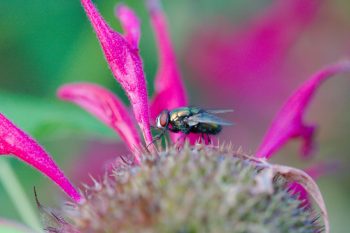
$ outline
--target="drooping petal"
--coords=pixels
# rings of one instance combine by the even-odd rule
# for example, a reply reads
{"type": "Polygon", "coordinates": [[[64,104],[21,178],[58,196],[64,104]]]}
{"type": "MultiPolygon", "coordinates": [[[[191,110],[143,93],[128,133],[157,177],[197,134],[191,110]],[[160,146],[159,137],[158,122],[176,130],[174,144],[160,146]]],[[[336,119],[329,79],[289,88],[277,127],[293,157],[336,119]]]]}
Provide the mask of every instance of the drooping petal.
{"type": "Polygon", "coordinates": [[[75,201],[78,202],[82,199],[78,192],[55,163],[51,157],[47,154],[39,144],[27,135],[6,118],[3,114],[0,113],[0,155],[6,155],[10,154],[18,158],[28,164],[32,166],[42,173],[47,176],[59,186],[69,196],[75,201]]]}
{"type": "Polygon", "coordinates": [[[155,92],[151,106],[151,118],[155,119],[159,113],[165,109],[172,109],[188,105],[186,93],[177,64],[175,53],[172,47],[171,39],[168,31],[166,18],[161,8],[161,3],[157,0],[149,0],[148,4],[151,20],[151,24],[155,33],[156,43],[158,48],[159,66],[155,81],[155,92]]]}
{"type": "Polygon", "coordinates": [[[141,31],[140,33],[140,24],[139,20],[135,14],[131,9],[126,6],[122,4],[121,4],[116,7],[115,15],[119,18],[119,19],[122,25],[124,32],[124,37],[133,48],[137,50],[140,38],[141,31]]]}
{"type": "Polygon", "coordinates": [[[313,147],[313,137],[315,129],[315,126],[304,123],[303,118],[305,112],[311,101],[313,96],[320,85],[326,80],[334,75],[342,73],[350,72],[350,61],[346,60],[329,66],[320,71],[315,74],[298,88],[288,99],[277,114],[261,143],[261,144],[256,153],[256,156],[262,158],[267,158],[271,157],[273,153],[277,152],[286,142],[293,138],[301,138],[303,141],[303,145],[301,151],[304,156],[310,155],[313,147]]]}
{"type": "Polygon", "coordinates": [[[113,93],[98,85],[86,83],[76,83],[74,84],[68,84],[59,88],[57,94],[61,99],[72,102],[78,105],[95,116],[107,125],[116,131],[124,141],[135,156],[135,163],[140,164],[139,152],[141,149],[141,142],[137,130],[134,126],[132,121],[126,108],[113,93]]]}
{"type": "MultiPolygon", "coordinates": [[[[81,0],[84,9],[96,33],[103,50],[105,57],[114,76],[124,89],[132,105],[136,120],[141,128],[144,137],[147,144],[152,142],[152,137],[150,129],[148,100],[146,84],[141,60],[138,49],[133,47],[135,46],[129,43],[122,35],[115,31],[107,24],[94,5],[90,0],[81,0]]],[[[126,23],[124,18],[123,22],[124,28],[127,28],[129,33],[129,26],[136,24],[126,23]]],[[[131,41],[135,41],[135,36],[131,41]]]]}

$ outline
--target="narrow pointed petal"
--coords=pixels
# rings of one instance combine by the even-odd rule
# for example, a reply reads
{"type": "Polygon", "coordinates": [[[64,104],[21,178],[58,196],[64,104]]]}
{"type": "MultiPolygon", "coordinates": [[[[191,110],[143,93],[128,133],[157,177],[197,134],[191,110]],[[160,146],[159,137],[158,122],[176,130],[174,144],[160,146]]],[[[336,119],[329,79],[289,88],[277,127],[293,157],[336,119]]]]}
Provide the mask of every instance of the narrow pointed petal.
{"type": "Polygon", "coordinates": [[[315,74],[298,88],[288,99],[277,114],[261,143],[261,144],[256,153],[256,156],[262,158],[269,158],[281,148],[286,143],[293,138],[301,138],[303,142],[301,149],[302,154],[306,156],[311,154],[313,146],[313,137],[315,129],[315,126],[303,122],[303,117],[315,93],[322,83],[329,78],[337,74],[350,72],[350,61],[346,60],[329,66],[320,71],[315,74]]]}
{"type": "Polygon", "coordinates": [[[55,182],[63,191],[75,201],[78,202],[82,199],[78,192],[55,163],[51,157],[46,153],[40,145],[22,131],[6,118],[4,115],[0,114],[0,155],[6,155],[10,154],[18,158],[28,164],[32,166],[55,182]]]}
{"type": "MultiPolygon", "coordinates": [[[[177,65],[175,52],[174,52],[168,28],[166,17],[162,9],[161,2],[158,0],[148,0],[147,2],[151,20],[151,25],[155,34],[156,43],[158,48],[159,66],[155,80],[155,91],[151,105],[151,119],[153,120],[157,117],[159,113],[165,109],[172,109],[189,105],[188,104],[187,97],[185,89],[178,66],[177,65]]],[[[175,134],[171,133],[170,136],[175,143],[181,136],[181,134],[175,134]]],[[[191,136],[191,143],[194,143],[198,137],[194,136],[191,136]]]]}
{"type": "Polygon", "coordinates": [[[153,100],[151,104],[151,118],[155,119],[160,112],[165,109],[169,109],[170,110],[179,107],[187,106],[188,104],[185,90],[177,64],[175,53],[172,47],[171,39],[168,31],[167,20],[162,10],[160,1],[156,0],[148,0],[148,4],[151,20],[151,24],[154,31],[158,50],[159,66],[155,82],[155,92],[153,100]]]}
{"type": "Polygon", "coordinates": [[[139,124],[146,142],[148,144],[152,142],[152,137],[150,129],[149,117],[148,100],[146,84],[141,60],[138,49],[135,49],[122,35],[115,31],[107,24],[94,5],[90,0],[81,0],[84,9],[96,33],[103,50],[105,57],[114,76],[126,93],[131,103],[137,123],[139,124]]]}
{"type": "Polygon", "coordinates": [[[112,93],[104,88],[94,84],[84,83],[76,83],[74,84],[68,84],[59,88],[57,94],[61,99],[72,102],[78,105],[95,116],[107,125],[116,131],[124,141],[135,156],[135,163],[139,165],[140,161],[138,150],[139,152],[141,149],[141,142],[137,130],[134,126],[132,121],[126,108],[118,98],[112,93]]]}
{"type": "Polygon", "coordinates": [[[138,18],[132,10],[126,6],[122,4],[121,4],[116,7],[115,15],[119,18],[119,19],[122,25],[124,32],[124,37],[133,48],[137,50],[140,38],[141,31],[140,33],[140,23],[138,18]]]}

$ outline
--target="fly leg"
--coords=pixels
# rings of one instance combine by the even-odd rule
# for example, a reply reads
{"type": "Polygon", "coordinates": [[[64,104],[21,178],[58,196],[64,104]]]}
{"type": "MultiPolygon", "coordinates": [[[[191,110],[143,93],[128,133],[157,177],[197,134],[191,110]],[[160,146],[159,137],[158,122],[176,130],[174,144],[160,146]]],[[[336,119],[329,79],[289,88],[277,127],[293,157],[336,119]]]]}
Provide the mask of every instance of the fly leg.
{"type": "Polygon", "coordinates": [[[156,135],[153,139],[146,147],[147,150],[149,146],[153,144],[157,141],[161,139],[161,137],[165,134],[165,130],[163,130],[160,134],[156,135]]]}
{"type": "Polygon", "coordinates": [[[176,149],[180,149],[184,143],[184,141],[185,141],[188,134],[184,133],[177,139],[177,140],[175,144],[176,149]]]}
{"type": "Polygon", "coordinates": [[[203,133],[201,133],[201,143],[205,144],[206,140],[205,139],[205,134],[203,133]]]}
{"type": "Polygon", "coordinates": [[[211,144],[212,142],[210,137],[208,133],[207,134],[206,133],[207,137],[208,144],[211,144]]]}

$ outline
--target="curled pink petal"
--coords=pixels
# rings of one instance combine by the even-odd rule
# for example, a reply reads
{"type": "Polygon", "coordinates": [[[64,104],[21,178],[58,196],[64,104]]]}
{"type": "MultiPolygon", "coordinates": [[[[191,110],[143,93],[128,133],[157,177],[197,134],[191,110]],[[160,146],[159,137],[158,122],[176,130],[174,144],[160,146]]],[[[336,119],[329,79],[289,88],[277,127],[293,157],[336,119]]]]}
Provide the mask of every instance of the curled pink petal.
{"type": "Polygon", "coordinates": [[[303,116],[313,96],[320,85],[326,80],[334,75],[342,73],[350,72],[350,61],[346,60],[329,66],[320,71],[315,74],[298,88],[288,99],[277,114],[266,134],[261,144],[256,153],[256,156],[262,158],[269,158],[287,142],[290,138],[302,138],[303,142],[302,152],[305,156],[309,155],[312,150],[313,144],[313,135],[315,130],[314,126],[303,123],[303,116]]]}
{"type": "Polygon", "coordinates": [[[136,120],[141,128],[144,137],[147,144],[152,143],[152,137],[150,129],[149,117],[148,100],[146,84],[143,71],[142,62],[138,50],[117,32],[112,29],[105,21],[91,1],[92,0],[80,0],[88,17],[96,33],[103,50],[105,57],[114,76],[124,89],[132,105],[136,120]]]}
{"type": "Polygon", "coordinates": [[[127,110],[114,94],[104,88],[94,84],[84,83],[78,83],[74,84],[68,84],[60,87],[57,94],[61,99],[75,103],[98,118],[107,125],[116,131],[128,146],[131,151],[134,152],[136,165],[140,163],[139,152],[141,148],[141,142],[136,128],[135,128],[127,110]]]}
{"type": "Polygon", "coordinates": [[[0,155],[5,155],[10,154],[20,159],[26,163],[32,166],[42,173],[47,176],[53,181],[69,196],[75,201],[78,202],[82,199],[78,192],[55,163],[51,157],[40,147],[38,143],[31,138],[18,128],[4,116],[5,115],[0,114],[0,155]]]}
{"type": "Polygon", "coordinates": [[[138,18],[132,10],[126,6],[122,4],[121,4],[116,7],[116,15],[119,19],[123,27],[125,34],[124,32],[124,37],[134,49],[137,49],[138,47],[139,42],[140,38],[140,23],[138,18]]]}

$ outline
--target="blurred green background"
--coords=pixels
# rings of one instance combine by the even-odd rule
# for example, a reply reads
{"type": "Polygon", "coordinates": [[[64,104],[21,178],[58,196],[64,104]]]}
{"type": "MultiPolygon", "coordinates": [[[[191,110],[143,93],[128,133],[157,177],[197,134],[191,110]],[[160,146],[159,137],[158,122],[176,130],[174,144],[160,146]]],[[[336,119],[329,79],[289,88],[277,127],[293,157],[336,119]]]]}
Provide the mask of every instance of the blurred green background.
{"type": "MultiPolygon", "coordinates": [[[[39,141],[54,158],[69,177],[74,173],[74,160],[84,162],[82,154],[86,146],[97,141],[109,148],[118,148],[118,137],[109,129],[97,120],[77,107],[57,100],[55,96],[56,89],[61,85],[69,82],[86,81],[97,83],[106,87],[113,91],[128,104],[124,93],[112,76],[107,66],[96,38],[78,0],[0,0],[0,111],[39,141]]],[[[322,120],[317,122],[321,127],[317,140],[320,145],[316,161],[329,159],[339,161],[346,167],[335,174],[320,178],[318,182],[323,193],[330,213],[332,232],[339,233],[348,232],[350,225],[348,214],[350,207],[350,175],[349,170],[350,154],[350,125],[349,96],[350,80],[345,78],[329,82],[322,90],[313,105],[308,117],[315,121],[322,113],[322,120]]],[[[180,0],[176,1],[164,1],[164,6],[168,19],[174,45],[185,82],[190,95],[191,105],[205,105],[205,98],[211,98],[209,90],[204,91],[191,80],[191,73],[184,62],[186,54],[185,48],[192,31],[204,23],[222,16],[237,25],[253,16],[272,1],[238,0],[180,0]]],[[[350,3],[346,0],[339,0],[326,3],[318,20],[303,37],[304,40],[317,42],[328,30],[329,25],[336,25],[332,37],[342,37],[350,27],[350,3]]],[[[33,186],[36,185],[41,202],[54,207],[63,195],[53,184],[32,169],[15,159],[1,158],[9,160],[34,206],[33,186]]],[[[157,66],[156,48],[146,9],[142,0],[123,1],[133,8],[142,20],[142,34],[140,46],[150,94],[153,93],[153,81],[157,66]]],[[[21,221],[1,183],[0,185],[0,216],[21,221]]],[[[96,0],[95,2],[103,15],[116,30],[120,31],[120,25],[112,13],[117,0],[96,0]]],[[[280,156],[273,161],[303,167],[295,155],[297,143],[290,143],[284,151],[285,156],[280,156]]],[[[329,62],[335,57],[343,56],[336,53],[332,55],[332,50],[339,50],[339,44],[335,44],[334,39],[326,46],[319,46],[314,50],[330,51],[329,62]]],[[[252,145],[244,147],[248,152],[252,152],[263,134],[263,130],[252,136],[252,145]]],[[[311,73],[326,61],[315,57],[320,62],[310,61],[312,69],[306,71],[305,75],[311,73]]],[[[342,49],[344,57],[350,53],[350,36],[342,49]]],[[[265,118],[262,122],[262,129],[266,129],[268,122],[265,118]]],[[[255,129],[247,129],[253,134],[255,129]]],[[[299,78],[303,81],[307,76],[299,78]]]]}

